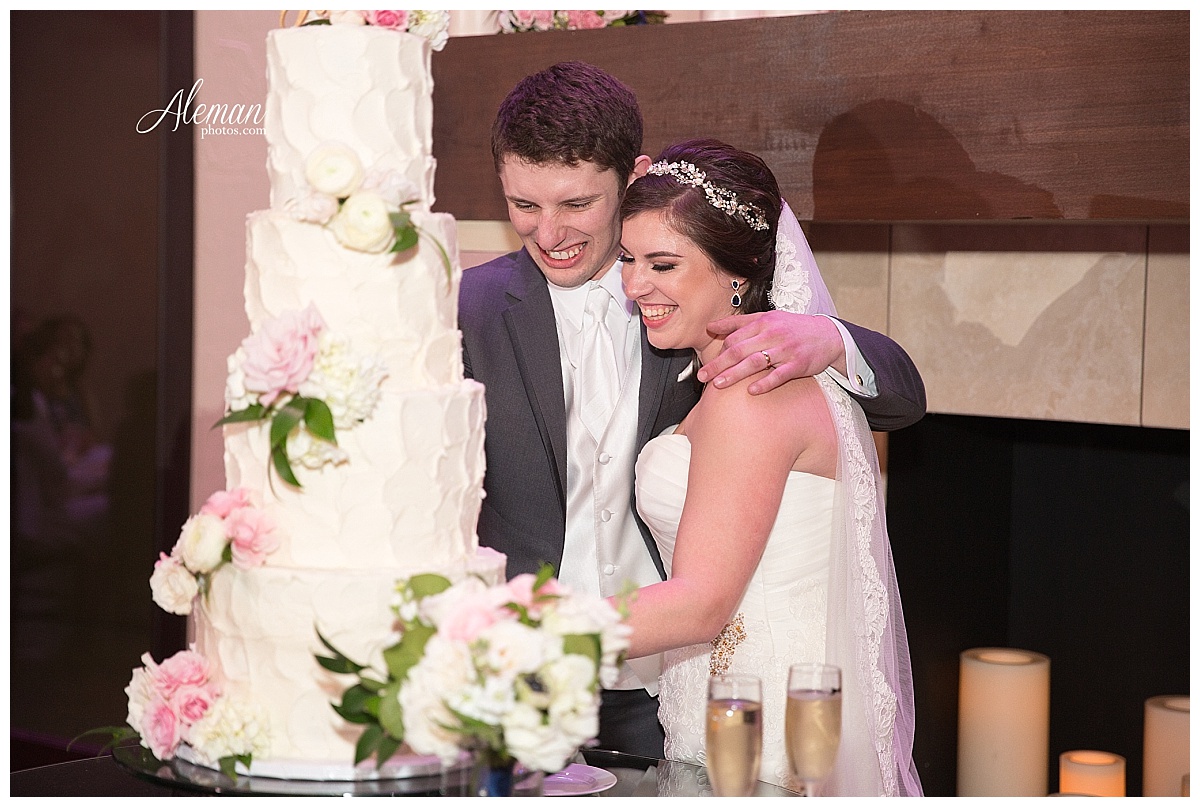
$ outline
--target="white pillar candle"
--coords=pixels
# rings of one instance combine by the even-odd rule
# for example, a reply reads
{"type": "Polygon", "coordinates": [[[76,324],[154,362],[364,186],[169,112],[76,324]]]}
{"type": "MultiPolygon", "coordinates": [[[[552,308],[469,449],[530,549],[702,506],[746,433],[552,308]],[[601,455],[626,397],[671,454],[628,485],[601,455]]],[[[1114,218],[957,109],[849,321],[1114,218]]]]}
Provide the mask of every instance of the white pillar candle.
{"type": "Polygon", "coordinates": [[[1050,659],[1045,655],[1030,651],[1005,648],[977,648],[962,652],[960,659],[960,688],[959,692],[957,796],[1047,796],[1049,758],[1049,691],[1050,659]]]}
{"type": "Polygon", "coordinates": [[[1143,771],[1143,796],[1163,797],[1181,795],[1182,777],[1190,771],[1189,756],[1190,697],[1186,696],[1158,696],[1146,699],[1144,718],[1143,771]]]}
{"type": "Polygon", "coordinates": [[[1096,796],[1125,797],[1125,757],[1108,752],[1089,750],[1067,751],[1060,755],[1059,792],[1096,796]]]}

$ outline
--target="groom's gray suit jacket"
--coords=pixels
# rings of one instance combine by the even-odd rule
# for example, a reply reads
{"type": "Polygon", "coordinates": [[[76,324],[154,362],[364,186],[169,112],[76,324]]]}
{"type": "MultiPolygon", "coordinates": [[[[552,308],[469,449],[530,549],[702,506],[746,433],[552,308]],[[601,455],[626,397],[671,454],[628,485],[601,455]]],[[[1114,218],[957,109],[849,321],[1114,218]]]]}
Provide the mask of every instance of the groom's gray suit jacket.
{"type": "MultiPolygon", "coordinates": [[[[480,543],[508,555],[508,576],[537,571],[543,561],[560,568],[565,534],[566,455],[567,447],[565,399],[554,311],[546,280],[524,248],[464,272],[460,289],[459,325],[462,332],[465,375],[485,384],[487,412],[485,493],[478,528],[480,543]]],[[[892,339],[844,322],[874,372],[879,396],[860,400],[872,428],[885,431],[912,424],[925,413],[925,392],[918,372],[905,352],[892,339]]],[[[698,399],[700,388],[692,376],[678,380],[693,358],[692,351],[654,349],[645,339],[644,326],[636,450],[665,428],[681,421],[698,399]]],[[[643,538],[662,575],[661,559],[645,525],[638,519],[643,538]]]]}
{"type": "MultiPolygon", "coordinates": [[[[485,385],[487,410],[485,495],[478,526],[480,542],[508,555],[508,576],[537,571],[543,561],[560,568],[565,534],[567,441],[565,400],[558,338],[553,307],[546,279],[524,249],[465,271],[461,285],[459,314],[465,373],[485,385]]],[[[640,450],[651,437],[683,418],[698,399],[700,388],[693,378],[677,379],[692,361],[692,351],[661,351],[651,347],[643,336],[636,450],[640,450]]],[[[663,566],[646,526],[638,520],[643,537],[661,575],[663,566]]]]}

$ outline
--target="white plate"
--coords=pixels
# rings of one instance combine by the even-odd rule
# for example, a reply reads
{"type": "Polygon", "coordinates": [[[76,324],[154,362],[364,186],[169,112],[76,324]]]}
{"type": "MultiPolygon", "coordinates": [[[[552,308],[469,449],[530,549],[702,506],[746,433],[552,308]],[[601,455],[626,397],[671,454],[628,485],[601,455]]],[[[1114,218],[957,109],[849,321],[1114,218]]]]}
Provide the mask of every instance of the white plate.
{"type": "Polygon", "coordinates": [[[543,796],[573,796],[599,793],[612,787],[617,781],[617,777],[609,771],[586,765],[572,763],[561,771],[545,777],[543,783],[543,796]]]}

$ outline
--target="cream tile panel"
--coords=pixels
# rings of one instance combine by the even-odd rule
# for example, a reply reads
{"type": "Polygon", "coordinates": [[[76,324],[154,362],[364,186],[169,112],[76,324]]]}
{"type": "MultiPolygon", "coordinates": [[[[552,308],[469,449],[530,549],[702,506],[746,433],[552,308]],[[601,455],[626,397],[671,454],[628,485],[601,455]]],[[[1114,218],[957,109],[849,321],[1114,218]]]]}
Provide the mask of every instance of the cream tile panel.
{"type": "Polygon", "coordinates": [[[1149,229],[1142,425],[1150,427],[1190,429],[1189,368],[1190,355],[1189,346],[1190,336],[1189,229],[1184,226],[1156,226],[1149,229]]]}
{"type": "Polygon", "coordinates": [[[813,223],[806,230],[819,268],[837,307],[839,317],[856,324],[882,333],[888,333],[888,249],[889,225],[830,224],[813,223]]]}
{"type": "Polygon", "coordinates": [[[930,412],[1134,425],[1140,425],[1143,315],[1145,299],[1145,228],[1136,226],[982,225],[897,225],[893,227],[889,334],[905,347],[923,375],[930,412]]]}

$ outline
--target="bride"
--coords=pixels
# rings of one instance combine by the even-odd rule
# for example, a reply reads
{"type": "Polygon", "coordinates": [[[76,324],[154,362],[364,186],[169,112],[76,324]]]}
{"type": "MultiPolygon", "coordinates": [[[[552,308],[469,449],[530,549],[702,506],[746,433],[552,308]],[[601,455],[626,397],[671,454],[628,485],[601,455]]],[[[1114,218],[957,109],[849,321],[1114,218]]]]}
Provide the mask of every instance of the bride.
{"type": "MultiPolygon", "coordinates": [[[[766,394],[750,395],[746,389],[755,376],[727,388],[705,387],[699,403],[681,423],[646,444],[636,465],[636,506],[655,537],[669,576],[665,582],[639,589],[631,607],[632,657],[667,651],[660,686],[660,715],[668,758],[703,763],[705,685],[710,674],[746,672],[762,678],[764,703],[763,781],[790,785],[783,736],[788,665],[805,660],[838,664],[843,670],[843,725],[839,757],[823,791],[835,795],[921,795],[921,786],[911,757],[914,721],[911,673],[901,607],[888,543],[875,447],[860,407],[835,382],[824,375],[793,380],[766,394]]],[[[628,190],[622,208],[622,277],[627,296],[638,304],[650,341],[657,348],[691,348],[701,365],[721,352],[722,340],[706,331],[706,323],[733,313],[752,314],[774,308],[809,314],[836,313],[802,232],[763,160],[717,141],[703,140],[672,145],[628,190]]],[[[763,374],[773,365],[766,353],[763,374]]]]}

